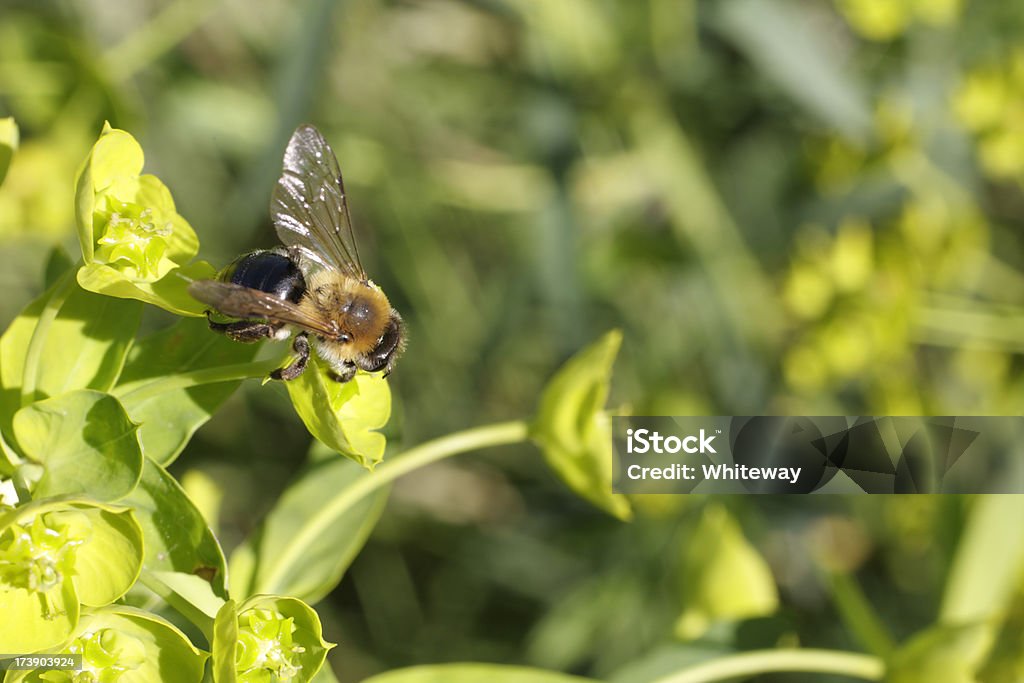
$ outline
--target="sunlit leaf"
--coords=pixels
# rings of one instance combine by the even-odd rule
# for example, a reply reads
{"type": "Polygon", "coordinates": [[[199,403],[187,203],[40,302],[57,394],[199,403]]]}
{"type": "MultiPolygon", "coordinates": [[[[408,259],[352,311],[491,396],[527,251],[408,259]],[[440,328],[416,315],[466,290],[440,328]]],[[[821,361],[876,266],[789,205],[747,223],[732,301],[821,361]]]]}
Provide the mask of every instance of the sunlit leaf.
{"type": "Polygon", "coordinates": [[[136,433],[136,427],[117,400],[110,395],[90,390],[78,390],[26,406],[14,416],[13,429],[16,442],[26,456],[44,466],[45,472],[36,485],[35,495],[42,497],[64,494],[83,494],[100,501],[114,501],[133,491],[142,471],[142,454],[136,433]]]}
{"type": "Polygon", "coordinates": [[[683,611],[676,625],[676,635],[687,640],[699,637],[714,623],[720,621],[734,621],[769,615],[778,608],[778,594],[770,569],[765,561],[743,535],[741,528],[725,509],[717,505],[708,505],[696,530],[686,539],[680,582],[684,602],[683,611]]]}
{"type": "Polygon", "coordinates": [[[348,383],[339,383],[329,378],[323,365],[315,356],[311,356],[309,366],[299,378],[286,383],[294,408],[312,435],[330,448],[366,467],[371,467],[382,459],[386,443],[384,435],[376,431],[386,424],[390,416],[391,398],[387,381],[379,374],[360,373],[348,383]]]}
{"type": "Polygon", "coordinates": [[[153,570],[146,570],[141,579],[145,586],[155,593],[209,637],[212,633],[212,626],[216,616],[225,603],[224,599],[213,592],[213,588],[207,579],[193,574],[153,570]]]}
{"type": "Polygon", "coordinates": [[[56,396],[63,392],[85,388],[108,391],[117,379],[141,317],[142,307],[138,302],[118,300],[100,296],[75,287],[60,310],[48,332],[36,385],[38,393],[42,396],[56,396]]]}
{"type": "Polygon", "coordinates": [[[15,413],[21,406],[21,392],[24,376],[25,360],[32,337],[40,317],[58,285],[55,284],[40,296],[25,307],[18,316],[13,320],[0,339],[0,401],[0,424],[9,439],[14,437],[11,431],[11,421],[15,413]]]}
{"type": "Polygon", "coordinates": [[[320,669],[311,680],[311,683],[339,683],[331,667],[329,662],[325,661],[324,665],[320,669]]]}
{"type": "Polygon", "coordinates": [[[215,271],[206,263],[189,263],[198,251],[199,242],[194,230],[176,211],[171,194],[159,179],[151,175],[140,175],[143,159],[142,149],[130,134],[107,125],[80,169],[76,184],[76,219],[84,264],[78,274],[78,282],[84,289],[114,297],[135,299],[156,305],[181,315],[202,315],[203,306],[188,296],[186,289],[191,279],[211,277],[215,271]]]}
{"type": "Polygon", "coordinates": [[[201,515],[174,478],[158,465],[146,458],[141,481],[136,488],[123,502],[132,506],[145,534],[145,556],[144,567],[146,571],[178,572],[198,576],[210,584],[215,595],[226,598],[225,581],[225,561],[220,546],[201,515]]]}
{"type": "MultiPolygon", "coordinates": [[[[89,526],[87,539],[77,551],[75,562],[76,584],[79,600],[85,605],[94,607],[108,604],[120,597],[128,590],[138,577],[142,562],[143,548],[142,531],[131,510],[124,509],[116,510],[89,507],[81,509],[89,526]]],[[[67,514],[59,512],[55,515],[67,514]]]]}
{"type": "Polygon", "coordinates": [[[235,662],[238,639],[238,613],[236,600],[227,600],[218,612],[215,619],[212,646],[212,667],[214,680],[218,683],[235,683],[237,679],[235,662]]]}
{"type": "Polygon", "coordinates": [[[354,462],[335,458],[316,463],[285,491],[258,532],[247,544],[256,549],[257,555],[255,573],[251,586],[239,587],[242,596],[253,593],[274,593],[291,595],[311,603],[317,602],[336,586],[347,568],[364,544],[382,512],[388,496],[388,489],[379,490],[338,513],[333,512],[329,504],[332,498],[342,495],[355,482],[372,475],[354,462]]]}
{"type": "Polygon", "coordinates": [[[0,574],[0,608],[5,617],[0,622],[0,644],[15,652],[32,652],[57,645],[68,637],[78,620],[80,602],[93,606],[107,604],[124,594],[134,582],[141,566],[142,546],[141,531],[129,509],[65,497],[33,502],[0,515],[0,552],[4,557],[0,574]]]}
{"type": "MultiPolygon", "coordinates": [[[[197,683],[202,680],[205,663],[208,654],[196,648],[178,628],[158,616],[131,607],[119,606],[106,607],[83,615],[74,635],[55,652],[83,654],[83,669],[93,672],[90,680],[105,681],[115,680],[119,683],[147,683],[158,681],[169,683],[197,683]]],[[[52,682],[57,681],[72,683],[74,672],[47,673],[44,680],[42,669],[29,672],[20,672],[8,681],[52,682]]]]}
{"type": "Polygon", "coordinates": [[[11,588],[0,585],[0,612],[5,616],[0,622],[0,641],[5,649],[13,652],[26,653],[47,649],[64,641],[78,623],[80,606],[73,582],[67,581],[48,594],[44,603],[37,592],[19,588],[11,588]]]}
{"type": "Polygon", "coordinates": [[[612,452],[610,419],[603,409],[609,392],[612,368],[622,339],[621,332],[614,330],[578,353],[564,365],[550,381],[544,391],[531,428],[531,437],[540,445],[547,463],[572,490],[594,504],[621,519],[627,519],[632,515],[625,496],[612,493],[612,452]]]}
{"type": "Polygon", "coordinates": [[[139,323],[142,307],[136,302],[114,300],[88,292],[62,279],[24,309],[7,330],[0,345],[0,359],[3,363],[2,377],[5,390],[21,389],[25,379],[31,379],[35,389],[30,399],[39,400],[77,389],[109,390],[117,379],[139,323]],[[25,367],[34,334],[40,336],[33,361],[34,377],[25,378],[25,367]]]}
{"type": "Polygon", "coordinates": [[[162,307],[174,314],[200,317],[208,307],[197,301],[188,294],[187,287],[194,280],[209,279],[215,276],[216,269],[204,261],[198,261],[176,269],[172,270],[162,279],[152,283],[142,282],[133,282],[124,278],[114,269],[104,264],[87,264],[80,269],[77,276],[79,284],[85,289],[112,297],[134,299],[162,307]]]}
{"type": "Polygon", "coordinates": [[[985,622],[961,626],[936,626],[914,636],[891,657],[886,675],[886,683],[977,683],[976,674],[985,656],[993,644],[994,630],[991,624],[985,622]]]}
{"type": "Polygon", "coordinates": [[[941,619],[946,624],[969,623],[992,617],[1007,605],[1020,584],[1024,563],[1024,529],[1019,525],[1008,525],[1006,521],[1024,519],[1024,496],[1006,495],[986,495],[974,499],[968,522],[961,537],[942,601],[941,619]]]}
{"type": "Polygon", "coordinates": [[[85,262],[92,263],[96,238],[93,227],[93,216],[97,193],[109,187],[117,177],[139,176],[144,162],[142,148],[129,133],[114,129],[109,124],[105,124],[101,136],[80,168],[76,183],[76,220],[80,244],[85,262]]]}
{"type": "Polygon", "coordinates": [[[194,433],[237,388],[240,381],[220,382],[182,388],[171,386],[161,389],[161,380],[179,374],[251,361],[259,349],[259,345],[235,343],[225,336],[210,331],[205,320],[183,319],[174,325],[139,341],[130,353],[116,391],[132,419],[140,424],[139,437],[145,456],[165,466],[176,458],[194,433]]]}

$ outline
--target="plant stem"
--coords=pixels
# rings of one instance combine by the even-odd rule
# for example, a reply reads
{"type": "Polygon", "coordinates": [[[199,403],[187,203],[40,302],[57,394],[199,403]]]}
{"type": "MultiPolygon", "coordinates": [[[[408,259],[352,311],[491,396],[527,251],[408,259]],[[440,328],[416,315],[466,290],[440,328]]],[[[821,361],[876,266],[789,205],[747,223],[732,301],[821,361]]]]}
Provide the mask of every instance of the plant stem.
{"type": "Polygon", "coordinates": [[[40,312],[39,317],[32,333],[26,353],[22,372],[21,401],[22,408],[34,402],[40,362],[42,353],[49,330],[68,297],[76,285],[76,274],[80,264],[76,264],[61,276],[51,295],[40,312]]]}
{"type": "Polygon", "coordinates": [[[296,563],[300,561],[306,549],[330,526],[344,513],[370,494],[400,477],[421,467],[464,452],[500,445],[512,444],[524,441],[528,434],[528,425],[523,419],[478,427],[448,435],[419,445],[365,473],[328,502],[289,542],[276,556],[271,573],[258,584],[256,592],[276,592],[278,583],[296,563]]]}
{"type": "Polygon", "coordinates": [[[139,402],[166,392],[208,384],[264,377],[280,366],[280,359],[235,364],[201,369],[158,378],[154,380],[134,383],[128,385],[115,387],[111,392],[122,401],[139,402]]]}
{"type": "MultiPolygon", "coordinates": [[[[203,633],[209,643],[213,643],[213,629],[216,613],[209,614],[187,597],[179,594],[159,578],[159,574],[144,569],[139,576],[139,582],[184,616],[203,633]]],[[[211,594],[213,602],[220,601],[215,606],[219,608],[224,601],[211,594]]]]}
{"type": "Polygon", "coordinates": [[[775,672],[801,672],[831,674],[869,680],[881,680],[884,673],[884,665],[882,660],[874,656],[830,650],[812,649],[781,649],[746,652],[713,660],[658,679],[653,683],[703,683],[775,672]]]}
{"type": "Polygon", "coordinates": [[[896,646],[892,636],[864,593],[856,579],[841,571],[833,571],[823,568],[824,579],[831,585],[833,599],[842,620],[853,635],[869,652],[881,657],[886,657],[894,651],[896,646]]]}

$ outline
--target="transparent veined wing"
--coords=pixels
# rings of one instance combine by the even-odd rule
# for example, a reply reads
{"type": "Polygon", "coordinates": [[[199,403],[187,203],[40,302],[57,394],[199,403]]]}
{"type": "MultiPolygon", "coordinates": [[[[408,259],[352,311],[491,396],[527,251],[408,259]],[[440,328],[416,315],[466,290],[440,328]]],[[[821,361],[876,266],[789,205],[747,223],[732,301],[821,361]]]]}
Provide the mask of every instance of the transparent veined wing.
{"type": "Polygon", "coordinates": [[[285,151],[282,173],[274,189],[271,204],[271,213],[278,236],[285,245],[297,247],[305,257],[325,267],[332,268],[362,280],[367,279],[360,261],[340,169],[332,149],[317,129],[310,125],[302,125],[294,132],[285,151]]]}
{"type": "Polygon", "coordinates": [[[212,280],[198,280],[189,285],[189,292],[195,299],[212,307],[224,315],[242,319],[264,319],[274,322],[292,324],[315,333],[334,339],[340,337],[340,331],[334,322],[309,313],[292,302],[280,299],[268,293],[236,284],[212,280]]]}

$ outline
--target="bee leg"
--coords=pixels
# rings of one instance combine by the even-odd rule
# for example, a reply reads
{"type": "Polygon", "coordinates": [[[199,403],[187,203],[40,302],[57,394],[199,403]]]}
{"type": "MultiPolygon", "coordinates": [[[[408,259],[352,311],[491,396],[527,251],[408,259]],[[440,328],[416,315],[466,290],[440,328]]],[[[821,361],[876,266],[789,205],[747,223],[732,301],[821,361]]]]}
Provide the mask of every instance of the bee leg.
{"type": "Polygon", "coordinates": [[[209,310],[206,312],[209,328],[213,331],[224,334],[234,341],[244,343],[254,343],[263,339],[273,337],[279,327],[262,321],[238,321],[227,323],[220,323],[211,319],[209,310]]]}
{"type": "Polygon", "coordinates": [[[357,367],[353,362],[346,361],[343,366],[342,370],[340,372],[333,369],[329,370],[328,373],[329,377],[333,380],[340,383],[345,383],[353,379],[357,371],[357,367]]]}
{"type": "Polygon", "coordinates": [[[273,371],[270,375],[272,379],[288,381],[292,380],[300,376],[307,366],[310,354],[310,347],[307,335],[304,331],[296,336],[293,343],[293,349],[298,357],[290,364],[283,368],[273,371]]]}

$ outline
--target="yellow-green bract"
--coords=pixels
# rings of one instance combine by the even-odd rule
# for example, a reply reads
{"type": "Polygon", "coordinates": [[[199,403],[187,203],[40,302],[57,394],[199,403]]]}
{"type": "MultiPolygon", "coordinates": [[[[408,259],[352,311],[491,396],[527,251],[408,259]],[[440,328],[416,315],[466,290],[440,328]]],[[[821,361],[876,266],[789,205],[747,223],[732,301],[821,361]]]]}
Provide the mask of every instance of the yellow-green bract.
{"type": "Polygon", "coordinates": [[[151,175],[142,175],[143,153],[137,141],[125,131],[112,128],[107,124],[80,169],[76,182],[76,221],[84,265],[78,271],[78,282],[85,289],[110,296],[142,300],[181,315],[201,315],[205,307],[186,293],[190,280],[212,277],[215,270],[205,262],[192,262],[199,248],[198,238],[188,222],[177,213],[171,194],[159,179],[151,175]]]}
{"type": "Polygon", "coordinates": [[[612,493],[612,451],[610,418],[603,408],[608,395],[612,368],[622,339],[621,331],[613,330],[577,354],[562,367],[544,390],[537,413],[531,428],[531,436],[540,446],[549,465],[572,490],[599,507],[621,519],[628,519],[632,515],[629,504],[623,495],[612,493]]]}
{"type": "Polygon", "coordinates": [[[0,623],[0,643],[5,651],[29,653],[57,646],[70,636],[78,624],[81,606],[96,607],[107,605],[123,595],[135,581],[141,568],[142,532],[131,510],[121,507],[101,504],[78,498],[65,497],[34,502],[0,515],[0,567],[0,611],[5,617],[0,623]]]}

